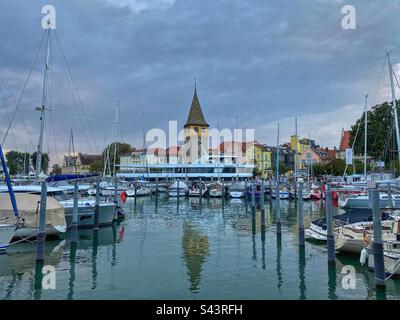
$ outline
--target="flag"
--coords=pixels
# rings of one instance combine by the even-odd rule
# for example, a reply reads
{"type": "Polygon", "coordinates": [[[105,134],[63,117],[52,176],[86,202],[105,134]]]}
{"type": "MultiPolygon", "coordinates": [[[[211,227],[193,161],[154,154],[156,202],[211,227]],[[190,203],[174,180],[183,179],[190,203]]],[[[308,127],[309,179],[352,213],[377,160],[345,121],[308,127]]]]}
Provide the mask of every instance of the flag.
{"type": "Polygon", "coordinates": [[[125,203],[127,198],[127,194],[126,191],[123,191],[120,195],[120,197],[123,203],[125,203]]]}

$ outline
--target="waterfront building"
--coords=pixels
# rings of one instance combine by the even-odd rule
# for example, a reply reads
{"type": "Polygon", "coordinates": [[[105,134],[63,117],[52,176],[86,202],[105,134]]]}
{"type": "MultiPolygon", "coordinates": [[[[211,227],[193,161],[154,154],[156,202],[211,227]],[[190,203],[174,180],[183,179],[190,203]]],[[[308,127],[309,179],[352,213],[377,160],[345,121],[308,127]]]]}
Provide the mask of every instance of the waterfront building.
{"type": "Polygon", "coordinates": [[[345,157],[346,149],[350,149],[351,148],[350,144],[350,140],[351,132],[348,130],[344,130],[344,128],[342,128],[340,140],[339,145],[339,149],[337,155],[338,158],[344,160],[345,162],[345,157]]]}
{"type": "Polygon", "coordinates": [[[188,117],[184,127],[185,143],[183,147],[184,149],[183,157],[185,163],[195,163],[200,161],[208,156],[208,142],[209,124],[205,120],[200,103],[198,98],[196,86],[195,89],[188,117]]]}
{"type": "Polygon", "coordinates": [[[77,153],[70,154],[64,155],[63,165],[61,166],[63,174],[85,174],[90,172],[90,167],[93,162],[102,160],[102,155],[89,154],[77,153]]]}
{"type": "Polygon", "coordinates": [[[166,162],[170,164],[177,164],[181,162],[182,154],[181,156],[182,147],[180,146],[172,146],[166,149],[167,162],[166,160],[166,162]]]}

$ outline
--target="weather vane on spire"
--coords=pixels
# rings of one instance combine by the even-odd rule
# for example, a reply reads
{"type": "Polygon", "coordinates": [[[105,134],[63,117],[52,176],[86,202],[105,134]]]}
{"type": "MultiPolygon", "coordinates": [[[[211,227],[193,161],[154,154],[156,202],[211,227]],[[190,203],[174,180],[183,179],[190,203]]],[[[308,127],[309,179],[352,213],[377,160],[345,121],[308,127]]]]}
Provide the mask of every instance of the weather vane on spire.
{"type": "Polygon", "coordinates": [[[195,76],[194,80],[195,92],[197,91],[197,79],[195,76]]]}

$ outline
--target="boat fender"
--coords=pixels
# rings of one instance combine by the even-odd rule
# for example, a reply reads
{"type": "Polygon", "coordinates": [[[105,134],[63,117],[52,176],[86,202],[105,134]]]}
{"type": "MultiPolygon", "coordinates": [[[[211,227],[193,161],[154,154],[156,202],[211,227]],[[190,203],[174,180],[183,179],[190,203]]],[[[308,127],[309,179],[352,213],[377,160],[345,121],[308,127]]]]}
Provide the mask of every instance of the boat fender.
{"type": "Polygon", "coordinates": [[[90,203],[88,203],[84,204],[88,207],[90,206],[90,203]]]}
{"type": "Polygon", "coordinates": [[[368,250],[367,248],[363,248],[360,254],[360,263],[361,265],[365,265],[367,261],[368,257],[368,250]]]}

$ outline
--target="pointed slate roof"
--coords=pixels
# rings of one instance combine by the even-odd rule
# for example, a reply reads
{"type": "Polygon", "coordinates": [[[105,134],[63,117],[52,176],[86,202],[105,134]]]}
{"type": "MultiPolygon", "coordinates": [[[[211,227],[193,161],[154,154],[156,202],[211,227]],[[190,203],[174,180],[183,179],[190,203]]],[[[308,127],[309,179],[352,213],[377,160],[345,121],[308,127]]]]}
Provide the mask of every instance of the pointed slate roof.
{"type": "Polygon", "coordinates": [[[184,126],[185,128],[189,126],[198,126],[209,127],[209,124],[205,121],[204,117],[198,97],[196,87],[195,88],[194,94],[188,118],[184,126]]]}

